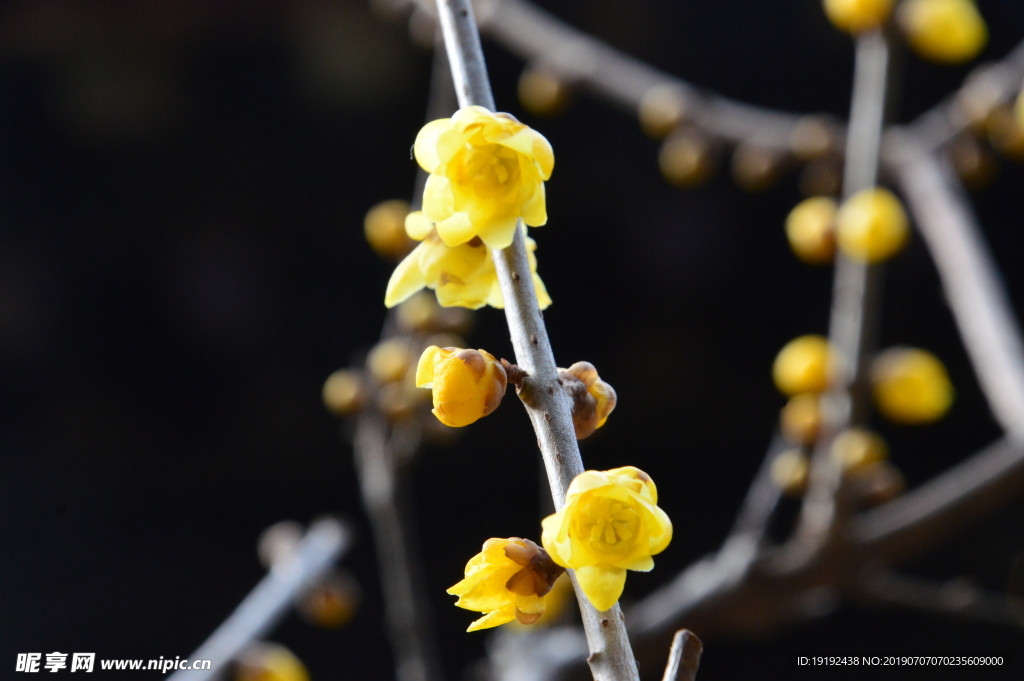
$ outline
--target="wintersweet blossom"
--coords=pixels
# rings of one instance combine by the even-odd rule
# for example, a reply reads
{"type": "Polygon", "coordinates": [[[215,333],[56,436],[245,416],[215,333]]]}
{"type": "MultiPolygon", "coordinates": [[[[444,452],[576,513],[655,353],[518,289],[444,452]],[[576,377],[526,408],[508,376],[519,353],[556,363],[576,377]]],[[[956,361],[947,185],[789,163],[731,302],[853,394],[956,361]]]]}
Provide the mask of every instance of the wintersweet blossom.
{"type": "Polygon", "coordinates": [[[545,611],[544,599],[563,570],[552,562],[546,551],[530,540],[512,537],[507,539],[491,538],[485,542],[481,551],[468,562],[465,571],[465,578],[449,589],[447,593],[459,596],[456,606],[486,614],[472,623],[467,630],[471,632],[500,625],[516,619],[522,624],[531,624],[537,621],[545,611]]]}
{"type": "Polygon", "coordinates": [[[554,163],[553,151],[548,141],[540,134],[506,113],[493,113],[480,106],[468,106],[456,112],[451,118],[432,121],[421,128],[414,145],[415,157],[420,166],[430,174],[424,188],[423,213],[436,227],[440,239],[449,246],[458,246],[478,237],[490,248],[501,249],[511,245],[519,218],[531,227],[547,223],[544,182],[550,177],[554,163]]]}
{"type": "MultiPolygon", "coordinates": [[[[388,284],[385,300],[386,307],[394,307],[425,287],[435,290],[439,304],[445,307],[457,306],[475,309],[488,305],[502,309],[504,302],[490,248],[478,238],[454,247],[444,244],[433,226],[419,210],[406,217],[406,231],[411,238],[421,242],[395,269],[388,284]]],[[[527,254],[540,309],[546,309],[552,302],[544,284],[537,274],[536,244],[533,239],[526,237],[527,254]]]]}
{"type": "Polygon", "coordinates": [[[543,520],[542,544],[556,564],[574,569],[580,587],[594,607],[602,611],[608,610],[617,602],[623,590],[627,570],[650,571],[654,565],[652,557],[665,549],[672,539],[672,525],[667,515],[657,505],[657,489],[649,475],[634,467],[629,466],[606,471],[587,471],[577,476],[569,486],[564,504],[560,510],[543,520]]]}
{"type": "Polygon", "coordinates": [[[483,350],[430,347],[424,350],[417,367],[416,387],[432,389],[433,407],[432,413],[444,424],[453,427],[462,427],[470,424],[494,411],[500,403],[507,386],[507,376],[504,368],[493,355],[483,350]]]}

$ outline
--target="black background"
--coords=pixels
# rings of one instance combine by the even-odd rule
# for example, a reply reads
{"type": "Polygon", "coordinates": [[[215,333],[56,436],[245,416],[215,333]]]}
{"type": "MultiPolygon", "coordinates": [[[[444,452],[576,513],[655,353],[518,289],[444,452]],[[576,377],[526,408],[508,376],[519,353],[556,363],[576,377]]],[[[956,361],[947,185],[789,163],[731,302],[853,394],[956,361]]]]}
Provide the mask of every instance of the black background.
{"type": "MultiPolygon", "coordinates": [[[[392,266],[376,258],[362,239],[362,215],[374,202],[409,196],[416,171],[408,151],[424,116],[431,56],[412,45],[403,24],[386,22],[355,1],[31,0],[0,3],[0,671],[8,679],[17,652],[93,651],[101,658],[189,655],[261,577],[254,540],[272,522],[335,513],[351,517],[361,536],[345,562],[362,582],[366,598],[354,622],[339,631],[314,630],[292,614],[273,635],[305,660],[314,679],[391,679],[371,538],[360,505],[348,446],[319,401],[322,379],[373,344],[384,316],[383,291],[392,266]]],[[[556,170],[547,188],[550,223],[531,232],[539,244],[540,271],[555,302],[545,315],[560,365],[587,358],[617,388],[621,405],[604,429],[582,445],[587,467],[639,466],[653,475],[678,534],[650,574],[630,573],[625,600],[638,598],[720,543],[760,459],[783,401],[770,382],[770,361],[790,337],[827,331],[831,269],[805,267],[790,254],[781,228],[786,213],[800,198],[793,173],[764,195],[743,194],[722,171],[704,188],[684,193],[668,186],[657,173],[657,144],[641,134],[634,117],[582,93],[560,119],[540,120],[523,112],[514,93],[522,62],[485,40],[498,105],[542,130],[556,150],[556,170]]],[[[783,109],[847,115],[853,44],[827,23],[817,0],[621,1],[541,2],[569,22],[665,70],[738,99],[783,109]]],[[[454,608],[445,592],[487,536],[539,535],[536,448],[524,412],[512,401],[447,448],[426,450],[417,464],[415,495],[436,630],[449,679],[482,654],[486,634],[463,633],[473,614],[454,608]]],[[[927,347],[945,360],[958,391],[948,419],[922,430],[878,425],[912,487],[997,437],[922,242],[916,239],[888,270],[882,341],[927,347]]],[[[701,680],[789,677],[788,651],[1022,651],[1021,631],[917,613],[863,609],[848,603],[835,614],[764,640],[708,639],[701,680]]],[[[984,587],[1004,591],[1024,544],[1024,507],[1019,502],[906,567],[911,574],[942,579],[966,575],[984,587]]],[[[1022,167],[1006,162],[994,182],[973,198],[1016,307],[1024,306],[1022,167]]],[[[956,88],[971,68],[928,65],[907,53],[896,121],[908,121],[956,88]]],[[[992,39],[982,59],[1000,58],[1024,35],[1024,2],[982,0],[992,39]]],[[[470,345],[512,356],[500,311],[481,310],[470,345]]]]}

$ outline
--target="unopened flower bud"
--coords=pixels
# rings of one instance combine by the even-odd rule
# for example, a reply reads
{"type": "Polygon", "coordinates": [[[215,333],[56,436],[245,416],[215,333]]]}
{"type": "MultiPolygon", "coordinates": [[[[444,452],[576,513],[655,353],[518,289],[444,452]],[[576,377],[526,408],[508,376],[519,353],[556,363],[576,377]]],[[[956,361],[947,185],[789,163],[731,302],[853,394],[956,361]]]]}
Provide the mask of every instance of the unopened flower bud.
{"type": "Polygon", "coordinates": [[[804,200],[793,209],[788,216],[785,225],[787,237],[792,250],[799,259],[810,264],[825,264],[833,261],[835,252],[835,219],[838,207],[833,199],[826,197],[815,197],[804,200]]]}
{"type": "Polygon", "coordinates": [[[405,229],[405,219],[409,212],[409,204],[401,200],[389,200],[375,205],[367,212],[364,222],[364,232],[367,240],[373,250],[382,257],[392,260],[399,260],[412,250],[416,244],[407,235],[405,229]]]}
{"type": "Polygon", "coordinates": [[[817,437],[821,421],[820,399],[818,395],[813,393],[804,393],[793,396],[782,410],[780,418],[780,426],[783,433],[793,443],[806,446],[812,444],[817,437]]]}
{"type": "Polygon", "coordinates": [[[802,161],[810,161],[821,158],[835,151],[837,144],[837,136],[835,125],[830,121],[819,116],[811,115],[800,119],[794,127],[790,137],[790,147],[794,156],[802,161]]]}
{"type": "Polygon", "coordinates": [[[253,643],[237,656],[235,667],[235,681],[309,681],[310,677],[305,666],[290,650],[279,644],[273,643],[253,643]]]}
{"type": "Polygon", "coordinates": [[[682,188],[690,188],[702,184],[710,177],[714,169],[714,161],[711,142],[704,134],[694,130],[685,130],[668,138],[663,144],[659,153],[659,167],[663,176],[670,184],[682,188]]]}
{"type": "Polygon", "coordinates": [[[347,416],[360,410],[365,402],[365,386],[361,373],[350,369],[341,369],[331,374],[325,382],[322,391],[323,402],[327,409],[338,416],[347,416]]]}
{"type": "Polygon", "coordinates": [[[897,20],[913,50],[922,58],[945,64],[959,64],[973,59],[986,44],[988,35],[987,27],[973,0],[903,0],[897,12],[897,20]]]}
{"type": "Polygon", "coordinates": [[[824,9],[830,21],[841,30],[855,34],[874,29],[885,23],[892,9],[893,0],[823,0],[824,9]]]}
{"type": "Polygon", "coordinates": [[[556,116],[564,111],[569,101],[569,88],[565,81],[553,73],[550,69],[531,67],[523,71],[518,84],[518,93],[521,104],[526,110],[535,115],[545,117],[556,116]]]}
{"type": "Polygon", "coordinates": [[[456,427],[466,426],[491,413],[499,406],[507,385],[506,372],[497,359],[486,351],[453,347],[441,348],[431,345],[422,354],[417,368],[416,385],[421,388],[431,388],[434,408],[433,413],[445,425],[456,427]]]}
{"type": "Polygon", "coordinates": [[[860,191],[845,201],[840,208],[836,218],[836,233],[838,245],[848,257],[862,262],[876,263],[890,258],[904,247],[910,236],[907,217],[898,198],[888,190],[876,187],[860,191]]]}
{"type": "Polygon", "coordinates": [[[947,413],[953,401],[954,391],[944,365],[935,355],[925,350],[913,348],[897,347],[889,349],[878,355],[872,363],[871,376],[875,401],[880,413],[890,421],[910,425],[926,424],[939,420],[947,413]]]}
{"type": "Polygon", "coordinates": [[[573,401],[572,415],[575,432],[578,440],[587,438],[598,428],[604,425],[609,415],[616,407],[617,396],[611,385],[601,380],[595,367],[590,362],[578,362],[566,369],[558,369],[558,374],[564,388],[573,401]]]}
{"type": "Polygon", "coordinates": [[[298,603],[298,609],[303,618],[312,624],[324,628],[338,628],[348,623],[356,613],[361,600],[361,590],[357,581],[348,573],[335,570],[323,578],[301,597],[298,603]]]}
{"type": "Polygon", "coordinates": [[[772,481],[786,494],[792,496],[802,495],[806,488],[809,469],[809,462],[807,456],[799,449],[792,449],[783,452],[776,457],[771,464],[770,473],[772,481]]]}
{"type": "Polygon", "coordinates": [[[869,466],[884,460],[888,457],[888,447],[880,435],[867,429],[854,427],[844,430],[835,437],[832,443],[831,452],[834,461],[841,467],[844,472],[859,472],[864,470],[869,466]]]}
{"type": "Polygon", "coordinates": [[[392,338],[379,343],[371,350],[367,359],[367,365],[370,372],[377,381],[382,384],[398,381],[404,376],[412,363],[413,357],[406,341],[400,338],[392,338]]]}
{"type": "Polygon", "coordinates": [[[641,127],[648,136],[657,139],[663,139],[685,120],[688,106],[686,94],[682,89],[673,84],[664,84],[652,87],[642,98],[639,109],[639,118],[641,127]]]}
{"type": "Polygon", "coordinates": [[[829,386],[835,371],[836,357],[827,340],[819,335],[807,335],[796,338],[785,345],[776,358],[773,365],[773,376],[776,386],[784,395],[791,396],[803,393],[823,393],[829,386]]]}
{"type": "Polygon", "coordinates": [[[763,191],[772,186],[778,178],[783,158],[778,152],[752,144],[743,143],[735,149],[732,159],[732,171],[733,179],[739,187],[749,192],[755,193],[763,191]]]}

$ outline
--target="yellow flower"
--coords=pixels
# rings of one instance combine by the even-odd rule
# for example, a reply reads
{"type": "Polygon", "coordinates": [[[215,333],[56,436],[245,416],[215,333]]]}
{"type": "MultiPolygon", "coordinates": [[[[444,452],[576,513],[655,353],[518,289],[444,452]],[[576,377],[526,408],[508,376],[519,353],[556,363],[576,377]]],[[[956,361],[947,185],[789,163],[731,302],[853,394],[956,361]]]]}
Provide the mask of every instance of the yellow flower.
{"type": "Polygon", "coordinates": [[[530,540],[512,537],[507,539],[491,538],[485,542],[481,551],[466,564],[465,578],[446,592],[460,597],[455,606],[487,614],[469,625],[469,632],[500,625],[516,619],[522,624],[531,624],[537,621],[545,611],[544,599],[563,570],[554,564],[546,552],[530,540]]]}
{"type": "Polygon", "coordinates": [[[819,335],[806,335],[797,338],[786,344],[776,357],[773,366],[773,378],[778,390],[789,397],[802,393],[822,393],[828,388],[836,368],[836,358],[827,339],[819,335]]]}
{"type": "Polygon", "coordinates": [[[881,414],[889,420],[901,424],[916,425],[930,423],[941,419],[951,407],[954,396],[954,390],[944,365],[934,354],[923,349],[896,347],[882,353],[872,362],[871,373],[875,402],[881,414]]]}
{"type": "Polygon", "coordinates": [[[890,258],[903,248],[910,236],[907,217],[898,198],[886,189],[875,187],[862,190],[845,201],[839,209],[836,219],[836,235],[839,247],[851,258],[862,262],[876,263],[890,258]]]}
{"type": "Polygon", "coordinates": [[[839,29],[852,33],[858,33],[876,28],[883,24],[889,16],[894,0],[823,0],[824,8],[829,19],[839,29]]]}
{"type": "Polygon", "coordinates": [[[511,245],[518,218],[530,226],[540,226],[547,222],[544,182],[550,177],[555,162],[551,146],[544,137],[508,114],[491,112],[481,106],[470,106],[457,111],[452,118],[436,120],[425,125],[416,138],[414,152],[417,162],[429,175],[423,195],[423,213],[436,227],[441,240],[449,246],[458,246],[478,237],[490,248],[501,249],[511,245]]]}
{"type": "Polygon", "coordinates": [[[977,8],[972,0],[908,0],[900,5],[898,12],[898,20],[912,48],[923,58],[942,63],[959,64],[974,58],[985,45],[988,35],[987,27],[977,8]]]}
{"type": "Polygon", "coordinates": [[[652,557],[665,549],[672,538],[672,524],[667,516],[657,505],[657,489],[647,473],[631,466],[605,471],[587,471],[576,477],[570,485],[562,508],[542,521],[542,544],[556,564],[574,569],[580,587],[594,607],[602,611],[608,610],[617,602],[623,590],[627,570],[650,571],[654,565],[652,557]]]}
{"type": "MultiPolygon", "coordinates": [[[[478,238],[454,247],[445,244],[422,213],[418,211],[410,214],[406,221],[406,232],[413,238],[422,242],[396,267],[389,282],[385,298],[386,307],[394,307],[425,287],[433,289],[441,306],[448,307],[458,306],[475,309],[488,305],[501,309],[504,302],[490,249],[478,238]]],[[[536,243],[526,236],[527,254],[540,309],[546,309],[552,302],[543,283],[537,274],[536,243]]]]}
{"type": "Polygon", "coordinates": [[[453,427],[462,427],[470,424],[494,411],[500,403],[507,386],[507,376],[503,367],[494,356],[483,350],[462,349],[451,347],[442,349],[436,346],[430,346],[422,353],[416,372],[416,386],[420,388],[431,388],[434,408],[431,412],[444,424],[453,427]]]}

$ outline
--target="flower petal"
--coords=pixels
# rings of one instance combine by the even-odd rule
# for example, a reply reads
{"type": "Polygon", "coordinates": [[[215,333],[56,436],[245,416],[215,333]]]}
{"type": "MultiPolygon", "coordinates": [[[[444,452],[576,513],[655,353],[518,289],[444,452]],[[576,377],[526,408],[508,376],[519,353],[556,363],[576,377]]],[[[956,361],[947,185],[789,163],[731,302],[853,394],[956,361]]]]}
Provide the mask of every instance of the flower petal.
{"type": "Polygon", "coordinates": [[[418,246],[400,262],[393,272],[386,289],[385,302],[386,307],[391,308],[407,299],[424,287],[426,283],[419,266],[419,260],[421,246],[418,246]]]}
{"type": "Polygon", "coordinates": [[[537,162],[543,180],[548,180],[552,173],[554,165],[554,157],[553,150],[549,142],[542,134],[532,129],[529,129],[532,139],[532,156],[537,162]]]}
{"type": "Polygon", "coordinates": [[[525,156],[533,157],[534,139],[530,134],[529,129],[525,127],[512,135],[490,140],[500,145],[511,149],[525,156]]]}
{"type": "Polygon", "coordinates": [[[605,472],[592,470],[588,470],[575,477],[569,487],[566,493],[567,500],[571,496],[581,494],[596,489],[614,484],[614,480],[605,472]]]}
{"type": "Polygon", "coordinates": [[[471,632],[483,629],[490,628],[509,622],[515,618],[515,605],[513,604],[506,607],[490,612],[483,617],[475,621],[468,627],[467,632],[471,632]]]}
{"type": "Polygon", "coordinates": [[[451,183],[444,175],[430,173],[424,187],[422,214],[429,220],[433,222],[439,222],[451,217],[454,212],[455,199],[451,183]]]}
{"type": "Polygon", "coordinates": [[[580,587],[593,606],[600,611],[606,611],[615,605],[622,593],[626,577],[626,572],[625,568],[598,566],[576,568],[575,573],[580,587]]]}
{"type": "Polygon", "coordinates": [[[451,215],[444,219],[439,220],[436,224],[438,234],[443,242],[450,247],[458,246],[472,240],[477,234],[476,228],[470,220],[468,215],[464,212],[459,212],[451,215]]]}
{"type": "Polygon", "coordinates": [[[429,346],[422,353],[417,366],[416,377],[416,387],[421,388],[432,388],[435,376],[435,364],[437,360],[441,355],[442,351],[438,346],[429,346]]]}
{"type": "Polygon", "coordinates": [[[499,250],[508,247],[513,241],[517,224],[519,219],[517,215],[513,215],[495,220],[480,229],[478,234],[483,242],[489,247],[494,250],[499,250]]]}
{"type": "Polygon", "coordinates": [[[521,216],[525,224],[534,227],[541,226],[547,223],[548,217],[546,211],[546,198],[545,188],[543,183],[538,183],[533,194],[523,205],[521,209],[521,216]]]}
{"type": "Polygon", "coordinates": [[[438,154],[438,142],[441,135],[452,129],[452,119],[444,118],[427,123],[420,131],[416,138],[413,149],[415,157],[419,165],[427,172],[433,173],[442,162],[438,154]]]}
{"type": "Polygon", "coordinates": [[[433,228],[433,223],[423,215],[423,211],[413,211],[406,216],[405,223],[405,230],[408,236],[417,241],[423,241],[430,233],[433,228]]]}
{"type": "Polygon", "coordinates": [[[646,572],[652,570],[654,567],[654,563],[653,558],[649,555],[645,555],[634,560],[625,562],[620,562],[617,566],[630,570],[646,572]]]}

